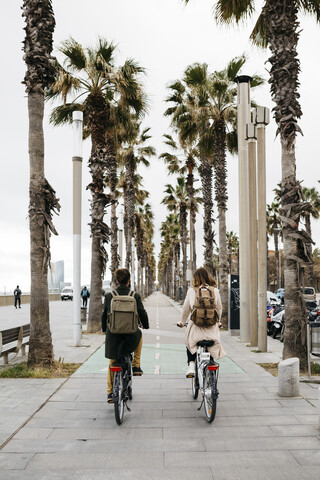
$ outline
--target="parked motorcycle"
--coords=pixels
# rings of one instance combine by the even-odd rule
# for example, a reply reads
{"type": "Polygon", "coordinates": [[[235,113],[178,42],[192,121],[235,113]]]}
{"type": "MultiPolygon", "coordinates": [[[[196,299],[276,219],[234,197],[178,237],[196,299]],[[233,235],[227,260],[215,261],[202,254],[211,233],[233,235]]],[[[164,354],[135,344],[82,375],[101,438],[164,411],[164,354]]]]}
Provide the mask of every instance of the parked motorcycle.
{"type": "Polygon", "coordinates": [[[284,319],[285,311],[283,306],[280,306],[275,308],[271,317],[271,321],[273,324],[273,330],[272,337],[275,339],[280,333],[280,341],[281,339],[281,332],[282,334],[282,338],[284,334],[284,319]]]}
{"type": "Polygon", "coordinates": [[[267,335],[271,335],[270,336],[273,334],[273,328],[274,330],[273,323],[271,320],[271,317],[274,310],[274,306],[267,306],[267,335]]]}

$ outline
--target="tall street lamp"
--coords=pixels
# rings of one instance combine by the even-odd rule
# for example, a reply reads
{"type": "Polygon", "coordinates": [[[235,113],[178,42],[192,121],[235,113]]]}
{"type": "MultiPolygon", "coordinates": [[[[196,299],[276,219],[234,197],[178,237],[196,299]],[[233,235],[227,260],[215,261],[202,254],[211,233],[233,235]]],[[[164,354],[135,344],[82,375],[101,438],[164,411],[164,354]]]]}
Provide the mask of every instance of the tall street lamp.
{"type": "Polygon", "coordinates": [[[73,112],[73,155],[72,159],[73,163],[73,328],[73,346],[81,346],[81,320],[80,316],[81,310],[81,300],[80,296],[81,290],[81,210],[82,188],[82,140],[83,136],[82,132],[83,128],[83,114],[80,110],[73,112]]]}
{"type": "Polygon", "coordinates": [[[249,179],[248,156],[248,145],[246,139],[246,124],[250,122],[250,84],[252,77],[243,75],[235,78],[237,85],[237,98],[238,126],[237,124],[238,138],[239,178],[239,261],[240,293],[240,341],[245,342],[250,342],[250,244],[249,221],[249,179]]]}
{"type": "Polygon", "coordinates": [[[267,329],[266,320],[267,298],[267,244],[266,221],[266,135],[265,130],[270,121],[270,110],[266,107],[257,107],[254,114],[254,119],[257,129],[257,182],[258,222],[258,347],[260,351],[267,352],[267,329]]]}
{"type": "Polygon", "coordinates": [[[258,309],[257,284],[258,271],[257,258],[257,224],[256,173],[256,143],[257,139],[256,132],[256,127],[252,122],[246,125],[246,139],[248,143],[249,180],[249,212],[250,246],[250,340],[251,346],[257,346],[258,342],[258,331],[257,327],[258,309]]]}

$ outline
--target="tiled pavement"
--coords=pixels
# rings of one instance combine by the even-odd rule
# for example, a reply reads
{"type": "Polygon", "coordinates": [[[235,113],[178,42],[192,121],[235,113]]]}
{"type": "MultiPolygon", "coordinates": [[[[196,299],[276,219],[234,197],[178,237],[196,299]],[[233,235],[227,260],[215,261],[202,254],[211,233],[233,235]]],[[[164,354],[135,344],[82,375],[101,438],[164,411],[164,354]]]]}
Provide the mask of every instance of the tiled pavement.
{"type": "Polygon", "coordinates": [[[145,301],[151,321],[151,329],[144,332],[143,368],[146,372],[143,377],[134,379],[132,412],[125,412],[124,422],[120,427],[115,423],[113,407],[105,403],[105,361],[102,347],[68,380],[61,387],[61,381],[30,381],[18,380],[0,381],[0,427],[11,418],[18,431],[0,450],[0,479],[39,479],[124,480],[193,479],[197,477],[222,480],[248,479],[318,480],[320,469],[320,435],[317,412],[318,384],[300,384],[301,397],[290,399],[280,398],[277,394],[277,380],[255,363],[279,361],[281,354],[281,343],[269,338],[269,353],[259,354],[222,331],[222,341],[229,356],[221,362],[220,391],[216,418],[211,426],[205,421],[203,410],[197,411],[200,402],[191,400],[190,381],[184,378],[185,358],[182,333],[175,325],[179,318],[179,310],[160,293],[155,293],[145,301]],[[33,392],[39,392],[42,401],[56,389],[57,390],[34,415],[29,401],[33,396],[33,392]],[[32,417],[19,430],[20,414],[32,417]],[[10,418],[2,415],[18,393],[16,403],[11,405],[10,418]]]}

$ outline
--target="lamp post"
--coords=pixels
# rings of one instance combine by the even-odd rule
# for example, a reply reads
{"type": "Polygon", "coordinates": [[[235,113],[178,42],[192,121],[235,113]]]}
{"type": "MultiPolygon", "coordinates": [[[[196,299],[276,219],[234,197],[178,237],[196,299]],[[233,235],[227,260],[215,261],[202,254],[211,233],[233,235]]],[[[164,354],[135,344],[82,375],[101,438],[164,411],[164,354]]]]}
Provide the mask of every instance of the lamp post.
{"type": "Polygon", "coordinates": [[[73,346],[81,346],[81,319],[80,315],[81,311],[81,300],[80,296],[81,288],[81,218],[82,176],[82,145],[83,113],[79,111],[75,111],[73,114],[73,155],[72,159],[73,163],[73,328],[73,346]]]}
{"type": "Polygon", "coordinates": [[[267,245],[266,222],[266,151],[265,130],[270,121],[270,110],[266,107],[256,107],[254,118],[257,129],[257,173],[258,171],[257,182],[258,222],[258,347],[261,352],[267,352],[267,329],[266,320],[267,298],[267,245]]]}
{"type": "Polygon", "coordinates": [[[118,245],[119,263],[119,267],[122,268],[123,268],[123,210],[121,210],[119,214],[119,218],[118,235],[118,245]]]}
{"type": "Polygon", "coordinates": [[[248,143],[249,181],[249,213],[250,245],[250,340],[251,346],[257,346],[258,342],[258,307],[257,284],[258,271],[257,256],[257,215],[256,168],[256,143],[257,139],[256,132],[256,127],[252,122],[246,125],[246,139],[248,143]]]}
{"type": "Polygon", "coordinates": [[[237,76],[235,80],[237,82],[238,126],[237,125],[238,135],[239,181],[239,253],[240,301],[240,340],[243,342],[250,342],[250,245],[249,222],[249,180],[248,157],[248,147],[246,139],[246,125],[250,120],[250,86],[251,76],[237,76]]]}

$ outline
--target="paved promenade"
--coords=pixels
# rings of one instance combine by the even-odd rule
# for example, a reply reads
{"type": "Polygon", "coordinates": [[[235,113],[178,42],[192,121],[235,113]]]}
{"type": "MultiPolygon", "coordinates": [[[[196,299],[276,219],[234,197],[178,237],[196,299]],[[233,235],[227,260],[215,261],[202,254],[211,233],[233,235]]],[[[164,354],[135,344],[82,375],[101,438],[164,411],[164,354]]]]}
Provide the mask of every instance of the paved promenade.
{"type": "Polygon", "coordinates": [[[192,400],[190,380],[185,378],[185,362],[184,333],[175,326],[180,316],[179,307],[160,293],[155,293],[145,301],[150,318],[151,329],[144,332],[142,367],[145,373],[141,378],[134,377],[132,411],[126,412],[123,424],[119,426],[115,423],[113,406],[106,404],[106,362],[103,355],[103,337],[98,335],[86,335],[82,341],[91,347],[72,348],[71,307],[64,302],[51,302],[51,323],[57,351],[66,358],[80,358],[80,354],[89,358],[69,380],[0,380],[0,480],[4,479],[153,480],[187,480],[197,478],[221,480],[251,479],[312,480],[319,479],[320,463],[320,434],[317,410],[319,385],[307,383],[300,384],[301,397],[290,399],[280,398],[277,394],[277,379],[255,363],[281,361],[281,343],[269,338],[268,353],[257,353],[223,331],[221,339],[229,356],[220,362],[219,395],[216,418],[210,426],[206,421],[203,410],[197,411],[200,402],[192,400]],[[62,332],[64,342],[58,346],[62,332]],[[34,399],[38,395],[38,404],[34,399]]]}

